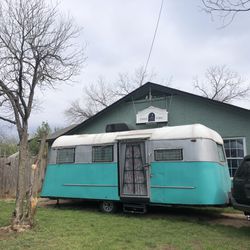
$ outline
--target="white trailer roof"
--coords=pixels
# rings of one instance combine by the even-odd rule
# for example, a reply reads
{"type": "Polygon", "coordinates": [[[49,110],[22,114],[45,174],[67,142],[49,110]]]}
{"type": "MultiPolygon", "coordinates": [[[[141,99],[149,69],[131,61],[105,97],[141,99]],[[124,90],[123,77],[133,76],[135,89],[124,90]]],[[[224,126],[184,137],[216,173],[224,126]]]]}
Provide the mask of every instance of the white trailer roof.
{"type": "Polygon", "coordinates": [[[223,144],[223,141],[220,135],[215,131],[203,125],[199,124],[191,124],[193,125],[173,126],[172,127],[168,126],[159,128],[140,130],[135,130],[120,132],[116,132],[93,134],[67,135],[57,138],[53,144],[51,148],[62,147],[67,147],[79,145],[93,145],[113,143],[119,140],[143,139],[154,140],[162,140],[167,139],[171,140],[180,139],[194,139],[203,138],[210,139],[216,142],[216,143],[223,144]]]}

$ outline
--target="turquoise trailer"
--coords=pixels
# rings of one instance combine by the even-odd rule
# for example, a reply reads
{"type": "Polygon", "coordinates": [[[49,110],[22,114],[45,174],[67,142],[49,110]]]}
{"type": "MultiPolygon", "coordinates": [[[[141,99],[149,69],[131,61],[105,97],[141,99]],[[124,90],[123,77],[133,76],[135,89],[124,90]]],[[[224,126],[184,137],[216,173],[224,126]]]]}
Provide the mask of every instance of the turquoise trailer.
{"type": "Polygon", "coordinates": [[[118,132],[105,133],[61,136],[52,145],[41,196],[57,199],[68,198],[93,199],[101,201],[102,209],[107,212],[113,211],[116,203],[122,203],[133,209],[137,207],[143,207],[147,204],[152,205],[205,205],[219,206],[228,204],[231,184],[221,136],[216,132],[200,124],[190,125],[118,132]]]}

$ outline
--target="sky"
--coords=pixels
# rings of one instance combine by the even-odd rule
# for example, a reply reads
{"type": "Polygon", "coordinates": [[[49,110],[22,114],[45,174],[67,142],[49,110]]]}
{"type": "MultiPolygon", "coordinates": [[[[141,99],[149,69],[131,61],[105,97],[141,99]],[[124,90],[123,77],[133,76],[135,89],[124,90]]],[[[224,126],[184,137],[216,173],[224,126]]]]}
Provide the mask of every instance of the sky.
{"type": "MultiPolygon", "coordinates": [[[[70,14],[74,19],[76,24],[84,29],[79,40],[85,47],[86,61],[79,76],[74,79],[75,83],[58,84],[56,90],[48,89],[42,92],[37,92],[37,97],[39,101],[39,109],[34,111],[30,120],[30,129],[31,133],[44,121],[48,122],[51,127],[63,127],[68,125],[64,112],[73,100],[81,98],[84,87],[96,82],[99,76],[104,77],[108,83],[114,82],[120,72],[126,72],[133,73],[136,68],[145,65],[153,35],[159,11],[161,0],[108,0],[104,1],[98,0],[61,0],[58,8],[60,12],[70,14]]],[[[237,16],[232,23],[224,28],[220,28],[222,24],[219,20],[212,20],[210,16],[201,10],[201,0],[165,0],[156,38],[148,67],[149,71],[153,70],[157,75],[153,82],[160,83],[172,79],[170,87],[194,93],[193,81],[196,76],[202,78],[207,68],[213,65],[226,65],[231,69],[238,72],[246,81],[250,81],[249,61],[250,49],[250,34],[249,29],[250,13],[243,13],[237,16]]],[[[234,103],[249,109],[250,100],[246,100],[234,103]]]]}

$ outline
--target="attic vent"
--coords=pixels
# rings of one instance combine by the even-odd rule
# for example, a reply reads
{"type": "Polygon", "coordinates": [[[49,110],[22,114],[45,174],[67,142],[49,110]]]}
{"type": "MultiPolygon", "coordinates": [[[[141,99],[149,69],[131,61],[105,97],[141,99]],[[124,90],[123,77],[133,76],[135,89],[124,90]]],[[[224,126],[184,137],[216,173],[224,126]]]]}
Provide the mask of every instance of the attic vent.
{"type": "Polygon", "coordinates": [[[115,124],[110,124],[106,125],[106,130],[104,131],[109,132],[113,132],[126,131],[130,130],[128,126],[126,125],[128,124],[122,123],[113,123],[115,124]]]}

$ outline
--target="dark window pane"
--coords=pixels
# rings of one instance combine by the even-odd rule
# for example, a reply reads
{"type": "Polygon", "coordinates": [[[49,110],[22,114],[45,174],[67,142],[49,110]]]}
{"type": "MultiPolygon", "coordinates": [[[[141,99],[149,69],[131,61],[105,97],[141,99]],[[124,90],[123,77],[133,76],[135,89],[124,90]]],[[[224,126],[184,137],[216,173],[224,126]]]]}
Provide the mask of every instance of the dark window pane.
{"type": "Polygon", "coordinates": [[[234,177],[236,172],[237,168],[233,168],[232,171],[231,176],[234,177]]]}
{"type": "Polygon", "coordinates": [[[183,154],[182,149],[159,149],[154,151],[155,156],[155,160],[158,161],[170,161],[179,160],[183,160],[183,154]]]}
{"type": "Polygon", "coordinates": [[[244,150],[242,149],[237,149],[237,157],[242,157],[243,159],[244,155],[244,150]]]}
{"type": "Polygon", "coordinates": [[[57,152],[57,163],[74,163],[75,159],[75,149],[73,148],[67,148],[63,149],[58,149],[57,152]]]}
{"type": "Polygon", "coordinates": [[[232,164],[232,160],[228,159],[227,163],[228,161],[228,165],[230,176],[233,176],[231,174],[232,164]]]}
{"type": "Polygon", "coordinates": [[[234,149],[229,150],[231,151],[230,154],[231,152],[231,157],[237,157],[237,151],[238,150],[234,149]]]}
{"type": "Polygon", "coordinates": [[[238,166],[238,160],[234,159],[232,161],[232,168],[237,168],[238,166]]]}
{"type": "Polygon", "coordinates": [[[236,147],[236,140],[230,140],[230,147],[235,149],[236,147]]]}
{"type": "Polygon", "coordinates": [[[236,147],[239,149],[243,149],[243,140],[241,139],[237,139],[236,142],[236,147]]]}
{"type": "Polygon", "coordinates": [[[230,149],[225,149],[226,155],[228,157],[230,157],[230,149]]]}
{"type": "Polygon", "coordinates": [[[156,121],[155,120],[155,113],[151,112],[150,114],[149,112],[148,118],[148,122],[156,121]]]}
{"type": "Polygon", "coordinates": [[[94,151],[92,153],[93,157],[93,162],[112,162],[113,160],[113,146],[111,145],[107,146],[93,146],[92,150],[94,151]]]}
{"type": "Polygon", "coordinates": [[[229,149],[230,148],[229,141],[230,140],[224,140],[224,147],[225,149],[229,149]]]}

